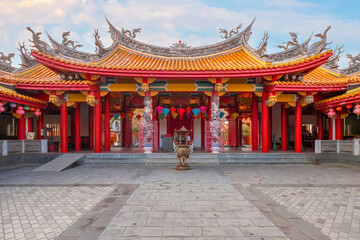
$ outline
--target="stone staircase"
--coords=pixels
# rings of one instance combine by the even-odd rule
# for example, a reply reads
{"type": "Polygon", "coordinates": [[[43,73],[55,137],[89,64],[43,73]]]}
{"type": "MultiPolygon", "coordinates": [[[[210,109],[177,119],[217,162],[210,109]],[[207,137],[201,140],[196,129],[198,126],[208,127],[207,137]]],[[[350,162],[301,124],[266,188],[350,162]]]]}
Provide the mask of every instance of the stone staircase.
{"type": "MultiPolygon", "coordinates": [[[[265,153],[267,154],[259,153],[222,153],[218,154],[204,153],[192,153],[188,161],[189,164],[212,164],[216,165],[221,164],[308,164],[313,163],[313,159],[309,154],[301,153],[265,153]]],[[[88,153],[84,159],[84,163],[89,164],[171,164],[173,165],[178,163],[178,161],[175,153],[154,153],[150,154],[128,153],[108,153],[94,154],[88,153]]]]}

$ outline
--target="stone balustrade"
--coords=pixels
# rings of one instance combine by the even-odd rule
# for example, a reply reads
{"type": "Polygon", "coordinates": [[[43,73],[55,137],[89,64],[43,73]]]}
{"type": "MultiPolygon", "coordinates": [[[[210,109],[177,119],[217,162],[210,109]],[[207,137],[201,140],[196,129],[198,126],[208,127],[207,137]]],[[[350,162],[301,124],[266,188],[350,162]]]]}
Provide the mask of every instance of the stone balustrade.
{"type": "Polygon", "coordinates": [[[359,156],[360,154],[360,148],[359,143],[360,145],[360,139],[355,139],[353,140],[315,140],[315,153],[336,153],[349,154],[359,156]]]}
{"type": "Polygon", "coordinates": [[[47,140],[0,140],[0,150],[1,156],[5,156],[11,154],[35,153],[47,153],[48,151],[47,140]]]}

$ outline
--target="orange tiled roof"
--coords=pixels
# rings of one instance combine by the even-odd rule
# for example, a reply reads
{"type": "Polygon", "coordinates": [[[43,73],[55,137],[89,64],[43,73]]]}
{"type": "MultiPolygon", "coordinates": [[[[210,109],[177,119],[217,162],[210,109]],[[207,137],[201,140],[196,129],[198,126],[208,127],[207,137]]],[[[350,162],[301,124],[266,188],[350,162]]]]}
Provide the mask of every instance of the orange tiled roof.
{"type": "Polygon", "coordinates": [[[244,70],[249,70],[268,69],[294,66],[314,60],[331,53],[331,50],[319,54],[314,56],[299,59],[288,62],[272,64],[274,63],[264,62],[254,56],[250,53],[242,46],[227,51],[212,55],[193,57],[166,57],[141,53],[127,48],[123,46],[119,45],[113,52],[103,59],[99,61],[89,62],[81,62],[50,55],[35,50],[31,50],[41,56],[63,63],[74,65],[94,68],[126,70],[142,70],[165,71],[221,71],[244,70]]]}
{"type": "Polygon", "coordinates": [[[11,97],[19,99],[24,100],[31,102],[42,104],[46,105],[47,103],[46,102],[35,98],[20,94],[14,91],[4,88],[0,87],[0,94],[11,97]]]}
{"type": "MultiPolygon", "coordinates": [[[[288,86],[297,85],[343,85],[351,82],[350,78],[344,75],[336,73],[332,71],[320,66],[304,76],[302,81],[279,81],[267,82],[268,87],[269,86],[282,85],[290,85],[288,86]]],[[[352,80],[354,81],[359,81],[360,83],[360,78],[356,79],[352,80]]]]}
{"type": "Polygon", "coordinates": [[[62,80],[60,76],[53,71],[43,65],[39,64],[39,65],[21,72],[10,74],[0,74],[0,82],[11,84],[72,84],[70,85],[84,84],[84,81],[70,81],[62,80]]]}
{"type": "Polygon", "coordinates": [[[358,88],[353,90],[337,96],[325,99],[322,100],[315,103],[315,105],[319,105],[327,103],[330,103],[335,101],[347,99],[352,98],[359,95],[360,97],[360,88],[358,88]]]}

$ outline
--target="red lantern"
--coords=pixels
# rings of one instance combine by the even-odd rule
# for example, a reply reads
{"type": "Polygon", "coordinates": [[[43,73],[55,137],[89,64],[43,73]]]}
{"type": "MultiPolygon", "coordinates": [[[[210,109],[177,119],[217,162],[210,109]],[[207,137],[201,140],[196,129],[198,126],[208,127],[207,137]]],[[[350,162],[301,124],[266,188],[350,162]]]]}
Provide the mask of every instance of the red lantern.
{"type": "Polygon", "coordinates": [[[326,114],[331,118],[333,118],[336,114],[333,108],[330,108],[328,113],[326,114]]]}
{"type": "Polygon", "coordinates": [[[353,105],[352,104],[348,104],[347,103],[346,108],[349,109],[353,108],[353,105]]]}
{"type": "Polygon", "coordinates": [[[168,121],[170,119],[170,115],[168,115],[165,117],[168,121]]]}
{"type": "Polygon", "coordinates": [[[336,111],[341,111],[342,109],[341,105],[340,107],[339,105],[337,108],[336,106],[336,111]]]}
{"type": "Polygon", "coordinates": [[[195,118],[195,116],[191,116],[191,119],[194,120],[195,118]]]}
{"type": "Polygon", "coordinates": [[[206,120],[207,119],[206,116],[202,116],[203,120],[206,120]]]}
{"type": "Polygon", "coordinates": [[[180,108],[176,111],[179,113],[180,117],[181,120],[182,118],[182,117],[185,112],[186,111],[182,108],[180,108]]]}
{"type": "Polygon", "coordinates": [[[187,113],[190,114],[191,114],[192,109],[189,107],[187,107],[186,110],[187,113]]]}
{"type": "Polygon", "coordinates": [[[141,115],[138,114],[136,117],[138,120],[141,119],[141,115]]]}
{"type": "Polygon", "coordinates": [[[124,119],[126,116],[126,114],[124,113],[122,113],[120,114],[122,119],[124,119]]]}
{"type": "Polygon", "coordinates": [[[129,112],[128,114],[129,118],[131,118],[135,115],[134,114],[133,112],[129,112]]]}
{"type": "Polygon", "coordinates": [[[225,117],[227,118],[225,119],[230,120],[231,118],[231,116],[229,115],[225,117]]]}
{"type": "Polygon", "coordinates": [[[176,110],[173,106],[171,109],[170,107],[170,112],[171,114],[175,113],[176,110]]]}

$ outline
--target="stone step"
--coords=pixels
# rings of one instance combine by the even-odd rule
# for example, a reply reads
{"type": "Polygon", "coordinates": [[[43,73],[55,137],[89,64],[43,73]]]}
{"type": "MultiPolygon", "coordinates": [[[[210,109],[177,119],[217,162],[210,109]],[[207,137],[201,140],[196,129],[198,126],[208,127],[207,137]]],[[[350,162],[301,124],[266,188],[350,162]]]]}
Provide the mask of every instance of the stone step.
{"type": "MultiPolygon", "coordinates": [[[[153,158],[148,158],[145,163],[148,164],[176,164],[179,162],[177,158],[163,158],[159,159],[153,158]]],[[[208,158],[200,159],[202,158],[197,158],[193,159],[190,155],[190,159],[189,157],[188,162],[191,166],[191,164],[220,164],[218,159],[216,158],[206,159],[208,158]]]]}

